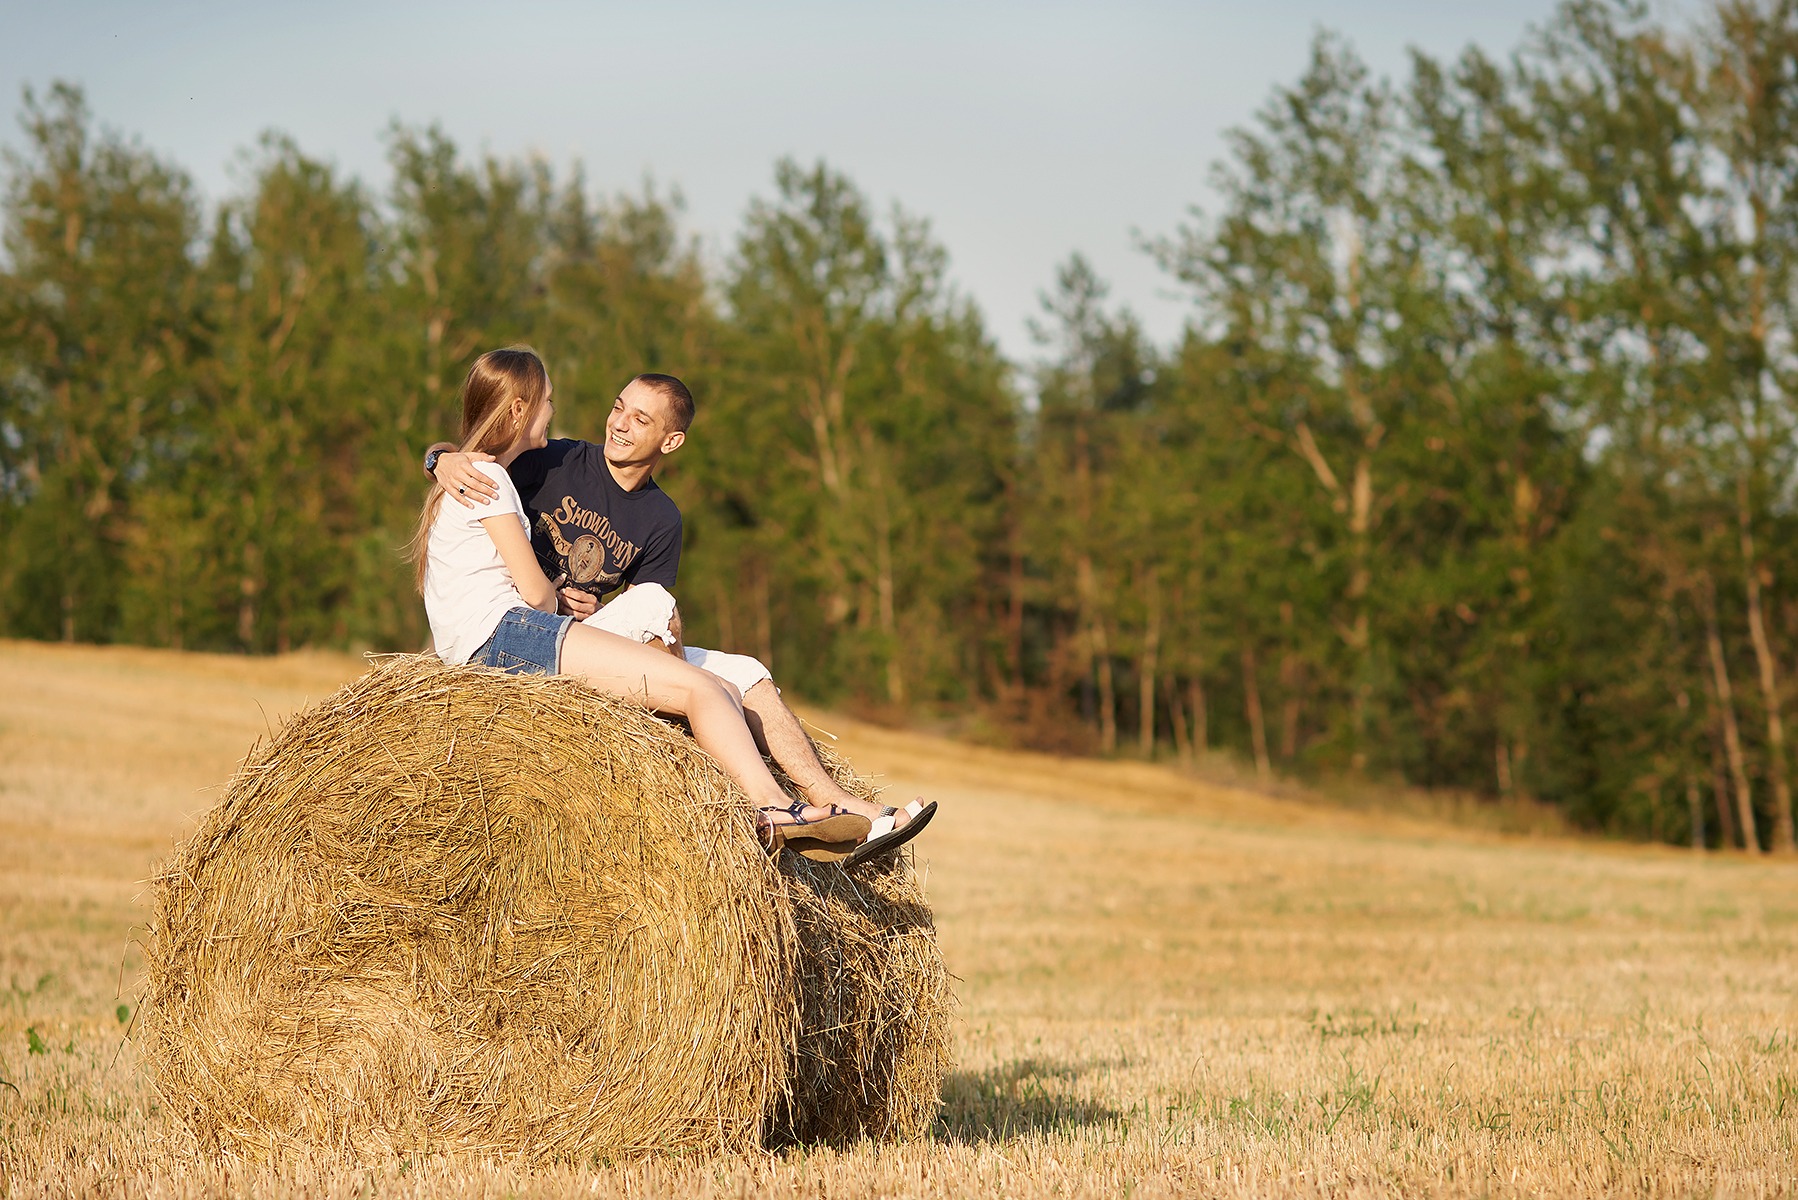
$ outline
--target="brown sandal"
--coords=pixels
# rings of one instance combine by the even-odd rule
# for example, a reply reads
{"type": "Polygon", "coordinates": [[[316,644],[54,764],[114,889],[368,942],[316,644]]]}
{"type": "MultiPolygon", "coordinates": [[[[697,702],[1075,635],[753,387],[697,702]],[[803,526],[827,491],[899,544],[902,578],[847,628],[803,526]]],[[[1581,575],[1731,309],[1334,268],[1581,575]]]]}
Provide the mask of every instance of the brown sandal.
{"type": "Polygon", "coordinates": [[[868,818],[832,807],[831,816],[808,821],[801,814],[807,806],[802,800],[786,808],[765,807],[762,812],[786,812],[794,818],[791,822],[769,824],[765,842],[770,854],[776,854],[785,846],[813,861],[838,862],[849,858],[871,831],[871,823],[868,818]]]}

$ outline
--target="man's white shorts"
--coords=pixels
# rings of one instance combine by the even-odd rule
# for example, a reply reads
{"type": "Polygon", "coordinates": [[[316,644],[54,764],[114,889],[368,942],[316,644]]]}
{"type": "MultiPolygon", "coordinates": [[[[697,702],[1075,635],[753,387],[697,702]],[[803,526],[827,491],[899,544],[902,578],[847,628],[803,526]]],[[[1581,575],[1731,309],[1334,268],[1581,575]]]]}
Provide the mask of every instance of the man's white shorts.
{"type": "Polygon", "coordinates": [[[758,683],[771,679],[771,673],[760,661],[752,656],[733,654],[693,647],[683,647],[683,654],[687,662],[703,669],[734,685],[740,694],[745,694],[758,683]]]}
{"type": "MultiPolygon", "coordinates": [[[[583,623],[641,643],[654,638],[673,646],[675,639],[670,629],[675,609],[675,598],[661,585],[652,583],[634,586],[622,592],[583,623]]],[[[688,663],[705,670],[732,684],[741,694],[772,675],[756,657],[683,646],[684,657],[688,663]]]]}

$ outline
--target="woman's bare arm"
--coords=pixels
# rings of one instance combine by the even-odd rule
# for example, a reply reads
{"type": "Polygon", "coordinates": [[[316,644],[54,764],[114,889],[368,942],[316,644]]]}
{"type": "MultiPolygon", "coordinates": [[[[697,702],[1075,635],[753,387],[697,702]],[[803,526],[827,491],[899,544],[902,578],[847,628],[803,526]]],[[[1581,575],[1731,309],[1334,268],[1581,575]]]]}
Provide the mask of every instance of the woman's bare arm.
{"type": "Polygon", "coordinates": [[[508,513],[480,519],[481,523],[498,550],[521,597],[531,608],[552,613],[557,611],[557,589],[543,572],[516,515],[508,513]]]}

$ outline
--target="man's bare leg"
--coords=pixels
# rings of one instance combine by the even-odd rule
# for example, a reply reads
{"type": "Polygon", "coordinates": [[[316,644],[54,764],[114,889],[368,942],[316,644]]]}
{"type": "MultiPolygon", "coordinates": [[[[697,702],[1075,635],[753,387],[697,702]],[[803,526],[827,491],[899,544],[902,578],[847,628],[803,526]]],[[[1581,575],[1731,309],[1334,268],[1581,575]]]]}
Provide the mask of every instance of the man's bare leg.
{"type": "MultiPolygon", "coordinates": [[[[786,706],[772,680],[763,679],[743,694],[744,717],[751,733],[764,752],[777,763],[803,794],[808,804],[821,807],[834,806],[874,819],[882,814],[882,805],[856,796],[837,784],[820,761],[813,744],[796,715],[786,706]]],[[[896,818],[896,827],[903,828],[911,818],[901,809],[896,818]]]]}

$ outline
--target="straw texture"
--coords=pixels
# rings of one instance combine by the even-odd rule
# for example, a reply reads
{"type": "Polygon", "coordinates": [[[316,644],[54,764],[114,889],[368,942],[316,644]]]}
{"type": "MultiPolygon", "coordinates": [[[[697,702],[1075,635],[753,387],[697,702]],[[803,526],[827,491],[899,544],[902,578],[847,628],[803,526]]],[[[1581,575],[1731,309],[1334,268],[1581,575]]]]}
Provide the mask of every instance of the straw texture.
{"type": "MultiPolygon", "coordinates": [[[[773,1141],[916,1137],[930,1126],[947,1066],[948,984],[927,905],[906,857],[852,873],[785,854],[772,862],[757,842],[747,801],[683,731],[566,678],[516,678],[407,656],[387,660],[253,749],[224,798],[157,876],[144,1008],[145,1057],[163,1099],[207,1151],[258,1158],[304,1145],[360,1162],[425,1151],[472,1150],[547,1159],[691,1149],[742,1151],[773,1141]]],[[[870,794],[839,759],[826,755],[834,775],[862,795],[870,794]]]]}

